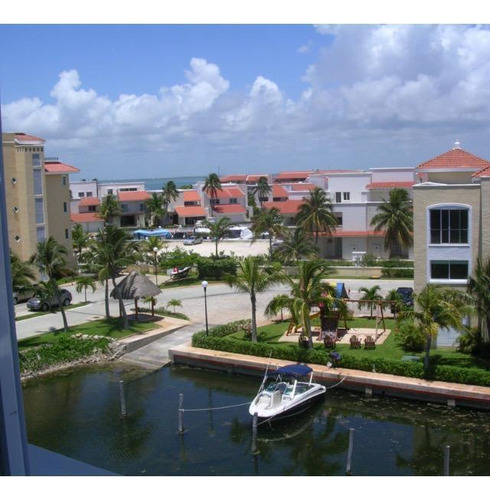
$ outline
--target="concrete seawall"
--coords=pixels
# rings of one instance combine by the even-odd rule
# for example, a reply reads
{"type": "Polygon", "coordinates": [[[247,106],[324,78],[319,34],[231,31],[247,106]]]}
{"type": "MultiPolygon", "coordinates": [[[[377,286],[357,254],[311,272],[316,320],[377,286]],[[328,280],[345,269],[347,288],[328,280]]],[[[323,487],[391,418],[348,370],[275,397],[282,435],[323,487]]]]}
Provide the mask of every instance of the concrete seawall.
{"type": "MultiPolygon", "coordinates": [[[[314,371],[314,380],[329,387],[336,385],[340,388],[364,393],[368,395],[383,395],[447,405],[451,407],[459,406],[485,410],[490,410],[490,388],[444,382],[431,381],[379,373],[366,372],[341,368],[329,368],[322,365],[308,364],[314,371]]],[[[267,367],[269,360],[264,358],[196,348],[189,345],[181,345],[169,350],[169,357],[173,363],[222,371],[232,374],[242,374],[262,377],[267,367]]],[[[270,364],[270,369],[290,364],[287,360],[271,359],[270,364]]]]}

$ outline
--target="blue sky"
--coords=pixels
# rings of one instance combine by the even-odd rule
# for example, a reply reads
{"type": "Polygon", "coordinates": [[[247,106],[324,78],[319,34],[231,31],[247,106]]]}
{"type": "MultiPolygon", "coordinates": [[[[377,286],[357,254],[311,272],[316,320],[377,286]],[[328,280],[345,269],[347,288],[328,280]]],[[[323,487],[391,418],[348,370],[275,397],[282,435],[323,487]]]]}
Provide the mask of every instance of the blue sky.
{"type": "Polygon", "coordinates": [[[126,178],[207,175],[211,172],[230,173],[258,173],[297,169],[366,169],[374,167],[413,166],[450,149],[457,139],[465,150],[490,159],[489,135],[490,101],[490,32],[487,26],[451,24],[325,25],[303,24],[99,25],[0,25],[0,46],[9,48],[0,59],[0,83],[3,131],[20,131],[46,138],[46,153],[82,169],[78,178],[126,178]]]}

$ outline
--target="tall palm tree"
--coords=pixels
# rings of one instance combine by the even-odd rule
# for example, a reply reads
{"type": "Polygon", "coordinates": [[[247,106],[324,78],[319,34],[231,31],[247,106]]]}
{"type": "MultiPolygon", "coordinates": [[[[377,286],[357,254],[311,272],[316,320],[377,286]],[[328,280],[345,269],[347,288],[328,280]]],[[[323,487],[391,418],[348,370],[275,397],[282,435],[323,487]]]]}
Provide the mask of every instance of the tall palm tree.
{"type": "Polygon", "coordinates": [[[383,300],[383,296],[379,293],[381,289],[380,285],[376,285],[370,288],[366,287],[360,287],[359,291],[362,295],[360,296],[359,309],[362,307],[364,301],[368,304],[370,311],[370,319],[374,318],[373,317],[373,311],[375,306],[374,302],[383,300]]]}
{"type": "Polygon", "coordinates": [[[303,228],[299,226],[292,231],[285,232],[283,241],[275,251],[275,255],[283,261],[287,263],[295,262],[304,258],[315,258],[318,254],[318,247],[309,239],[307,237],[303,228]]]}
{"type": "Polygon", "coordinates": [[[68,331],[68,324],[66,314],[64,307],[60,299],[61,295],[61,290],[56,280],[61,274],[66,267],[67,261],[67,249],[56,241],[51,235],[46,240],[38,242],[36,249],[36,253],[31,256],[30,263],[37,267],[42,276],[46,277],[53,294],[57,299],[63,320],[64,332],[68,331]]]}
{"type": "Polygon", "coordinates": [[[165,208],[165,211],[168,211],[168,207],[170,203],[176,200],[179,196],[179,192],[174,181],[168,181],[162,188],[162,192],[163,204],[165,208]]]}
{"type": "Polygon", "coordinates": [[[227,281],[230,286],[241,292],[249,294],[250,298],[252,311],[251,320],[251,326],[252,342],[257,342],[257,323],[256,319],[257,301],[257,294],[262,293],[268,290],[274,285],[282,281],[283,277],[276,272],[272,267],[265,267],[261,266],[261,259],[253,256],[250,256],[238,262],[238,274],[227,277],[227,281]]]}
{"type": "Polygon", "coordinates": [[[223,239],[227,233],[228,230],[233,224],[230,218],[224,216],[215,222],[207,221],[209,220],[204,221],[203,226],[210,230],[210,236],[215,242],[215,256],[218,257],[218,245],[219,241],[223,239]]]}
{"type": "Polygon", "coordinates": [[[413,242],[413,209],[411,200],[408,191],[402,188],[393,188],[389,194],[389,200],[383,199],[383,203],[377,208],[377,212],[373,217],[370,222],[375,231],[385,231],[384,246],[385,250],[389,250],[391,257],[399,255],[402,246],[411,246],[413,242]]]}
{"type": "Polygon", "coordinates": [[[298,263],[298,274],[296,278],[282,272],[280,274],[280,278],[291,287],[289,294],[276,295],[266,307],[266,314],[270,316],[276,315],[281,309],[285,309],[289,311],[295,324],[302,326],[304,335],[308,337],[308,347],[312,349],[313,345],[311,322],[311,310],[315,307],[323,307],[326,313],[336,310],[342,315],[346,315],[346,307],[344,302],[340,299],[336,297],[336,291],[334,287],[323,280],[328,272],[328,264],[323,261],[316,260],[312,261],[304,261],[298,263]]]}
{"type": "Polygon", "coordinates": [[[215,173],[211,173],[205,180],[204,184],[203,189],[206,193],[210,199],[210,204],[213,211],[214,211],[214,200],[216,200],[218,196],[218,191],[222,189],[221,180],[220,182],[219,176],[215,173]]]}
{"type": "Polygon", "coordinates": [[[117,292],[116,279],[120,273],[125,267],[134,262],[137,250],[137,246],[136,242],[131,241],[127,232],[122,229],[111,226],[107,226],[99,231],[91,246],[92,255],[99,268],[99,279],[106,282],[106,316],[108,316],[108,281],[111,281],[116,294],[119,304],[120,315],[123,320],[123,328],[128,330],[129,324],[122,297],[117,292]]]}
{"type": "Polygon", "coordinates": [[[73,248],[78,257],[80,257],[82,253],[88,246],[90,238],[88,234],[84,230],[80,223],[76,223],[73,227],[71,235],[72,233],[73,248]]]}
{"type": "Polygon", "coordinates": [[[490,257],[485,258],[487,259],[478,258],[474,272],[468,279],[468,284],[467,289],[475,305],[478,317],[478,323],[481,341],[486,343],[490,341],[490,257]]]}
{"type": "Polygon", "coordinates": [[[159,226],[162,218],[165,214],[166,210],[164,207],[164,202],[163,195],[156,193],[151,193],[151,197],[145,203],[146,211],[150,219],[152,226],[159,226]]]}
{"type": "Polygon", "coordinates": [[[278,209],[274,207],[273,208],[260,210],[252,218],[251,230],[253,234],[253,241],[257,240],[261,235],[263,233],[268,233],[269,245],[269,253],[272,260],[272,239],[282,236],[286,233],[287,229],[284,225],[282,217],[278,209]]]}
{"type": "Polygon", "coordinates": [[[419,327],[426,337],[426,342],[424,362],[424,369],[428,371],[430,360],[430,351],[433,339],[437,337],[439,329],[451,327],[457,329],[461,329],[464,318],[468,312],[468,309],[465,298],[465,294],[455,289],[444,288],[438,285],[429,283],[424,288],[416,297],[416,306],[414,310],[405,310],[400,313],[400,319],[408,318],[415,320],[419,327]]]}
{"type": "Polygon", "coordinates": [[[113,194],[109,194],[103,199],[99,208],[99,212],[106,224],[111,223],[114,217],[121,215],[121,211],[117,197],[113,194]]]}
{"type": "Polygon", "coordinates": [[[297,224],[308,231],[312,231],[315,236],[314,240],[316,245],[318,244],[319,232],[325,232],[330,235],[338,222],[333,212],[333,206],[331,201],[324,190],[319,187],[315,187],[310,193],[310,197],[306,199],[302,205],[300,205],[296,219],[297,224]]]}
{"type": "Polygon", "coordinates": [[[259,202],[262,208],[263,205],[263,201],[267,201],[268,197],[272,190],[271,186],[270,186],[266,177],[263,176],[258,179],[257,184],[253,190],[253,194],[258,196],[259,202]]]}
{"type": "Polygon", "coordinates": [[[29,261],[22,261],[18,256],[18,255],[10,251],[10,261],[12,284],[12,288],[14,292],[22,292],[31,290],[33,287],[32,281],[34,281],[36,277],[29,261]]]}

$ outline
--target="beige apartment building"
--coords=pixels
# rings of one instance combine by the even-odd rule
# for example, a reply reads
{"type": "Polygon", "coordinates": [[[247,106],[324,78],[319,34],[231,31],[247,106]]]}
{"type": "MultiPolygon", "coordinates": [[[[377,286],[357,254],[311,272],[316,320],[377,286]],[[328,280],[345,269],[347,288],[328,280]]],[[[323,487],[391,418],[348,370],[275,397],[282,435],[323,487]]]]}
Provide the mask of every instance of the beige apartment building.
{"type": "Polygon", "coordinates": [[[35,253],[38,242],[52,236],[67,248],[69,265],[75,263],[71,236],[69,174],[79,172],[77,168],[65,164],[56,159],[46,159],[44,151],[44,139],[23,133],[3,133],[2,137],[9,244],[12,251],[18,255],[20,259],[27,260],[35,253]]]}

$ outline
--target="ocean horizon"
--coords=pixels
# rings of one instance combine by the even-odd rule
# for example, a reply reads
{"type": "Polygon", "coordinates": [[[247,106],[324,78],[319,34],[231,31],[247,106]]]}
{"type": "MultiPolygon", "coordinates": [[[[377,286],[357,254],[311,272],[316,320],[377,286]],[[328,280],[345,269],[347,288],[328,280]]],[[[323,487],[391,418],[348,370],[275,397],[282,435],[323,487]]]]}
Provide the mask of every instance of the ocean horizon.
{"type": "Polygon", "coordinates": [[[116,179],[100,180],[99,183],[112,183],[135,182],[144,182],[145,186],[145,190],[149,191],[156,190],[161,190],[163,186],[169,181],[173,181],[178,189],[182,186],[192,184],[205,179],[205,176],[187,176],[189,177],[153,178],[144,178],[122,179],[116,179]]]}

